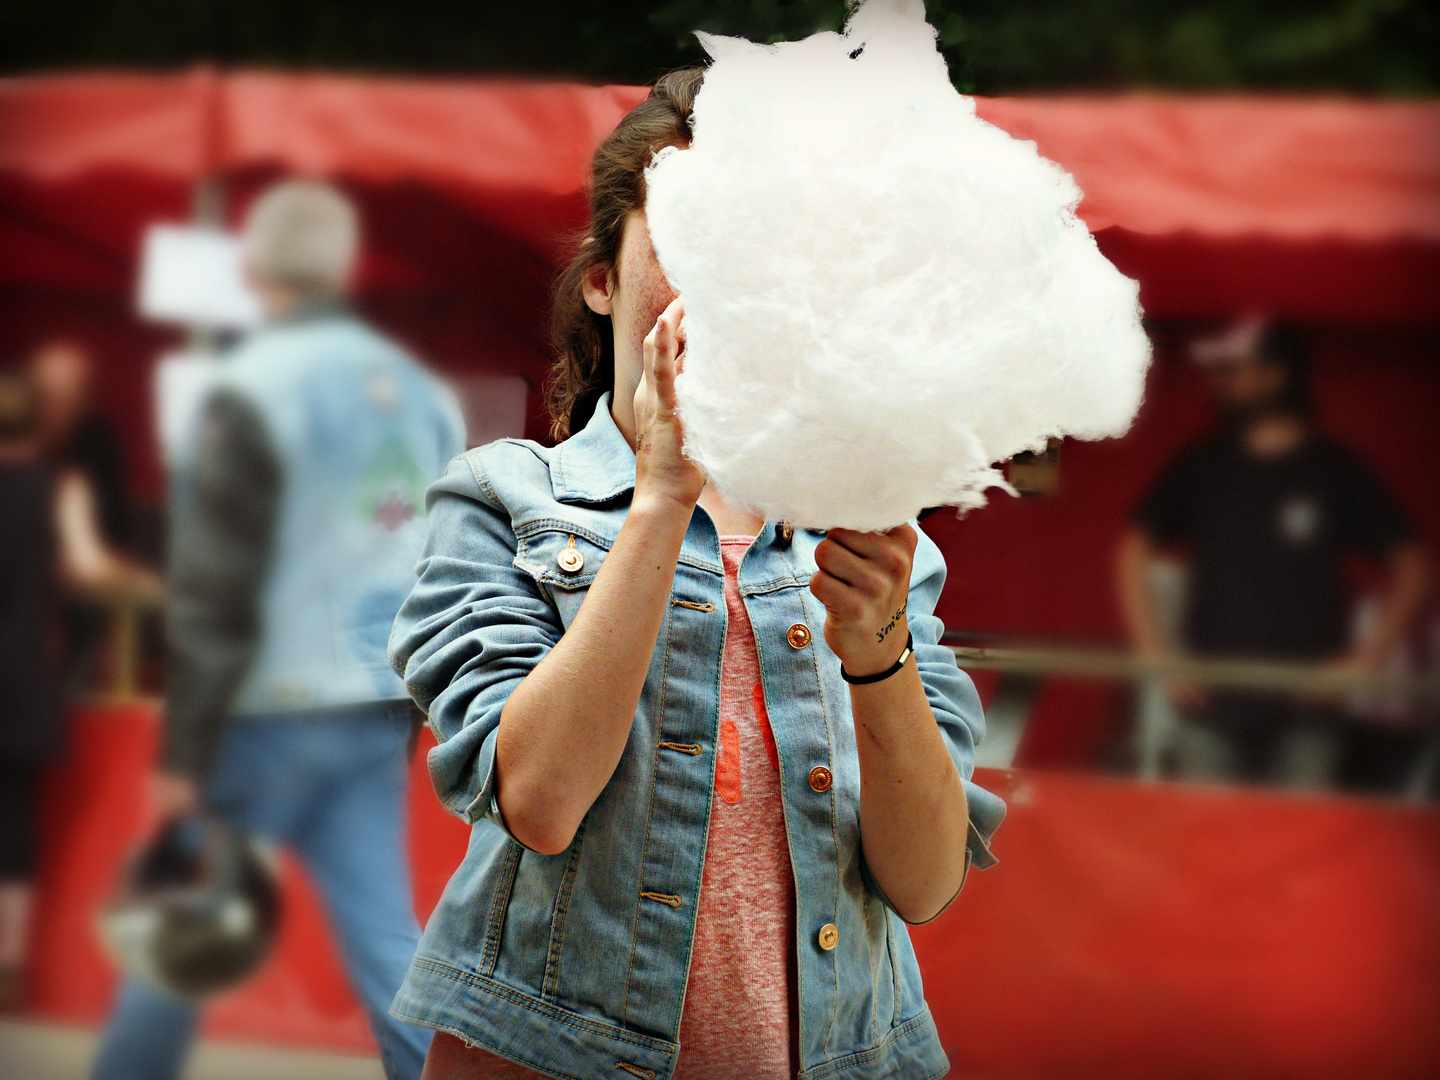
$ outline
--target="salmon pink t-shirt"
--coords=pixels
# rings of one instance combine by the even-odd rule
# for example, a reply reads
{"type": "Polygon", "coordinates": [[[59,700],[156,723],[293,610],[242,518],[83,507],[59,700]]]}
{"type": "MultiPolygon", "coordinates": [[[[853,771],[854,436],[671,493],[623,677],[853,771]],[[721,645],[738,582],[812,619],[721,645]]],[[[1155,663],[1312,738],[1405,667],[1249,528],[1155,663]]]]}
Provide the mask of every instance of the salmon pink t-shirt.
{"type": "Polygon", "coordinates": [[[793,1049],[794,885],[783,813],[778,758],[765,707],[755,637],[738,588],[738,569],[752,537],[721,537],[728,619],[722,670],[718,750],[707,847],[688,984],[679,1036],[680,1049],[676,1080],[779,1080],[796,1075],[793,1049]]]}

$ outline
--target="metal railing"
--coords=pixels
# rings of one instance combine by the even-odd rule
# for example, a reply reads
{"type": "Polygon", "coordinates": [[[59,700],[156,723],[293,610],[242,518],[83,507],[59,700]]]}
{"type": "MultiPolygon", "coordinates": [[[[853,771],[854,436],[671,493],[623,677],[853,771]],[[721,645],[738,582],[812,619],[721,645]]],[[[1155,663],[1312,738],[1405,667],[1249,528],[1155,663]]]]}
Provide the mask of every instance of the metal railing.
{"type": "Polygon", "coordinates": [[[1054,676],[1130,683],[1136,688],[1133,776],[1154,781],[1167,776],[1166,751],[1173,746],[1184,715],[1169,702],[1166,687],[1182,683],[1197,688],[1289,694],[1302,701],[1340,708],[1361,723],[1378,713],[1400,713],[1419,740],[1409,780],[1399,794],[1418,801],[1429,798],[1440,770],[1440,673],[1387,670],[1365,671],[1320,663],[1187,657],[1143,658],[1120,649],[1055,645],[977,644],[972,637],[957,634],[946,639],[962,669],[1002,673],[986,707],[986,736],[976,751],[975,764],[1008,769],[1015,761],[1043,680],[1054,676]]]}
{"type": "Polygon", "coordinates": [[[1110,680],[1180,682],[1223,688],[1283,691],[1322,695],[1364,692],[1431,702],[1440,701],[1440,675],[1420,675],[1388,671],[1360,672],[1319,664],[1274,661],[1178,657],[1148,660],[1123,651],[1078,647],[996,647],[950,644],[960,667],[1036,675],[1066,675],[1110,680]]]}

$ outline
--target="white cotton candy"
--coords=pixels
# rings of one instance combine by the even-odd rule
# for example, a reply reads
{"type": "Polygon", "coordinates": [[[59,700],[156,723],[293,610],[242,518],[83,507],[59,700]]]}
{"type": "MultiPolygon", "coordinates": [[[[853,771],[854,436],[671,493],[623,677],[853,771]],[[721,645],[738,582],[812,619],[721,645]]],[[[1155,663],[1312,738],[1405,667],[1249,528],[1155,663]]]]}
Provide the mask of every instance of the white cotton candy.
{"type": "Polygon", "coordinates": [[[981,506],[985,488],[1004,483],[992,465],[1062,434],[1091,439],[1123,434],[1139,406],[1151,349],[1140,324],[1136,285],[1106,261],[1073,210],[1081,194],[1069,175],[1034,149],[975,117],[973,102],[953,89],[920,0],[871,0],[856,11],[845,31],[772,46],[701,35],[713,59],[695,105],[691,147],[662,151],[646,175],[648,224],[661,267],[685,299],[686,358],[677,386],[688,454],[722,490],[770,518],[810,528],[887,529],[935,505],[981,506]]]}

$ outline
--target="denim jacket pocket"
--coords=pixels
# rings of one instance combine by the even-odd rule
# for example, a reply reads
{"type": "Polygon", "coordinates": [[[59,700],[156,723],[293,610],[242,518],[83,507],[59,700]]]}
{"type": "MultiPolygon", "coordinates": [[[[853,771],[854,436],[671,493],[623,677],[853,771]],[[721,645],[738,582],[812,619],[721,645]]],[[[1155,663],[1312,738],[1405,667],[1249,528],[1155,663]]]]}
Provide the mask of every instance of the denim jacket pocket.
{"type": "Polygon", "coordinates": [[[517,550],[512,565],[532,576],[560,613],[563,626],[568,629],[613,542],[613,538],[574,523],[551,518],[527,523],[516,529],[517,550]]]}

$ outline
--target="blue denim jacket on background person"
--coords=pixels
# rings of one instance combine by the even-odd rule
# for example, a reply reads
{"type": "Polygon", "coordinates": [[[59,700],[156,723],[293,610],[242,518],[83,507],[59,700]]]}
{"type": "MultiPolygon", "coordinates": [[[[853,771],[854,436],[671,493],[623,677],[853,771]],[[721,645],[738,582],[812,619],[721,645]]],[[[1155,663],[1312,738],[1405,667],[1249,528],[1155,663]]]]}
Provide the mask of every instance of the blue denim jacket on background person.
{"type": "MultiPolygon", "coordinates": [[[[673,1073],[702,876],[713,783],[726,612],[720,544],[711,517],[697,507],[683,541],[672,591],[625,751],[567,851],[549,857],[527,849],[507,833],[495,797],[494,759],[498,724],[506,699],[570,626],[624,521],[635,482],[634,455],[610,415],[607,394],[584,430],[553,449],[509,439],[459,456],[428,493],[429,535],[417,582],[394,625],[390,657],[440,740],[427,764],[444,806],[474,825],[468,850],[434,911],[392,1012],[557,1077],[610,1080],[622,1074],[661,1080],[673,1073]]],[[[786,827],[795,881],[800,1063],[803,1078],[929,1078],[949,1068],[927,1005],[907,931],[864,867],[859,830],[860,773],[848,689],[822,634],[825,611],[808,589],[820,533],[764,525],[743,559],[738,584],[756,637],[764,694],[780,761],[786,827]],[[834,777],[829,788],[808,778],[821,765],[834,777]]],[[[946,573],[938,548],[922,533],[914,562],[908,614],[922,683],[969,797],[968,863],[992,865],[987,842],[1005,813],[1001,799],[969,782],[983,719],[978,693],[939,639],[943,626],[933,613],[946,573]]]]}
{"type": "Polygon", "coordinates": [[[404,698],[404,690],[384,661],[391,620],[413,579],[414,558],[424,539],[423,497],[428,485],[465,446],[462,414],[451,392],[398,346],[343,310],[268,327],[246,342],[222,368],[216,386],[239,393],[261,416],[283,475],[268,574],[260,596],[258,646],[231,708],[237,717],[404,698]]]}

